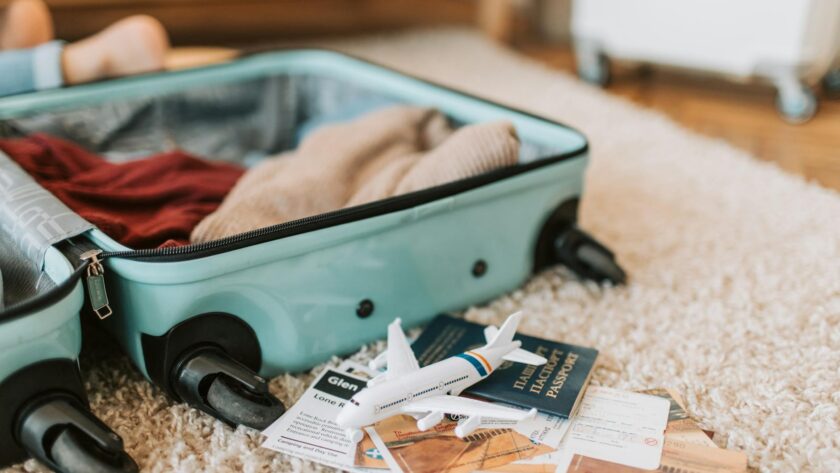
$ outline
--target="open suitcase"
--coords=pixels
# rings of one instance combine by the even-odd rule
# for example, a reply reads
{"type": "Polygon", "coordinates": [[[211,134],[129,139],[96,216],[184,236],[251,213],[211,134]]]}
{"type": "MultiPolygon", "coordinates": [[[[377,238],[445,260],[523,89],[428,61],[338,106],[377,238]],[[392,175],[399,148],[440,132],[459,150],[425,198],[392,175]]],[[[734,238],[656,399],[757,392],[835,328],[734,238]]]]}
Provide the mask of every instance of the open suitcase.
{"type": "Polygon", "coordinates": [[[51,204],[39,205],[41,199],[49,196],[4,156],[0,156],[0,407],[0,468],[19,462],[30,455],[56,471],[72,473],[91,471],[126,472],[137,471],[137,466],[124,451],[121,438],[88,411],[86,394],[80,374],[78,359],[82,345],[79,313],[83,303],[83,290],[78,275],[61,253],[47,243],[53,238],[64,238],[60,229],[72,224],[72,218],[44,219],[47,213],[60,216],[62,209],[51,204]],[[23,230],[23,226],[40,229],[37,236],[23,230]]]}
{"type": "Polygon", "coordinates": [[[366,98],[437,107],[455,124],[501,119],[513,121],[522,142],[519,165],[409,194],[302,219],[203,244],[151,250],[125,248],[89,224],[63,245],[64,252],[79,263],[95,294],[94,307],[144,375],[175,397],[229,423],[263,428],[282,412],[282,407],[268,392],[263,376],[303,370],[336,355],[349,353],[385,334],[387,324],[399,315],[407,326],[418,325],[441,312],[462,309],[519,287],[535,271],[561,262],[583,277],[620,283],[625,276],[610,252],[576,227],[576,210],[587,160],[587,140],[566,126],[424,81],[340,53],[318,50],[290,50],[256,54],[227,64],[187,71],[123,79],[0,100],[0,130],[7,136],[43,131],[75,141],[117,160],[178,146],[195,154],[233,160],[252,159],[292,147],[296,127],[303,121],[329,113],[350,99],[366,98]],[[108,305],[99,290],[104,280],[108,305]]]}

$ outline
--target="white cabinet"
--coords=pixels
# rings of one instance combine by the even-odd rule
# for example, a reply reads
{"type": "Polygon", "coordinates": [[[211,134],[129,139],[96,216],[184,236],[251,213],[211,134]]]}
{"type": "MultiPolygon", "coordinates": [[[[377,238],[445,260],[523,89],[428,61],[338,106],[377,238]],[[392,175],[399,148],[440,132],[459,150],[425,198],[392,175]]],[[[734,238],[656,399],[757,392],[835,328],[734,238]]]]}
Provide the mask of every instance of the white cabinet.
{"type": "Polygon", "coordinates": [[[779,91],[778,106],[783,115],[791,121],[805,121],[816,111],[816,102],[810,86],[824,77],[836,67],[840,48],[840,0],[574,0],[572,11],[572,28],[579,73],[584,79],[603,85],[608,81],[611,59],[666,65],[715,72],[739,80],[758,78],[772,81],[779,91]]]}

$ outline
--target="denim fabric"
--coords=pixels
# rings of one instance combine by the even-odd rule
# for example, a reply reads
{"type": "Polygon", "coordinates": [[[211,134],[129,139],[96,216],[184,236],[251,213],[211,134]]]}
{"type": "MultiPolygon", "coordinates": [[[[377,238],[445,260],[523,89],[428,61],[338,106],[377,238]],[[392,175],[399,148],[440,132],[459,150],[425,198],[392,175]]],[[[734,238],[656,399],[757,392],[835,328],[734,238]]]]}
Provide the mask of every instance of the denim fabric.
{"type": "Polygon", "coordinates": [[[0,96],[17,94],[58,87],[64,83],[61,69],[61,54],[63,50],[64,43],[60,41],[53,41],[31,49],[0,51],[0,96]]]}

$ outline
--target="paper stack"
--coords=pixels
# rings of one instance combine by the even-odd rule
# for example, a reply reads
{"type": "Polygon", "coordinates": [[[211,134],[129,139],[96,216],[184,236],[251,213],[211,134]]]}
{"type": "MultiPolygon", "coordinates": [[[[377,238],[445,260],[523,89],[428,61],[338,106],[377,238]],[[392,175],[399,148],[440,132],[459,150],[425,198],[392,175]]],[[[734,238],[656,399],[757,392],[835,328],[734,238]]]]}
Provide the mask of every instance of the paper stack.
{"type": "MultiPolygon", "coordinates": [[[[265,432],[266,438],[263,447],[344,470],[370,472],[399,471],[415,473],[467,473],[475,471],[502,473],[579,473],[622,472],[741,473],[747,470],[747,459],[742,453],[721,449],[713,442],[714,433],[703,431],[689,415],[681,397],[672,389],[656,389],[640,392],[631,392],[598,386],[586,387],[598,351],[523,336],[523,347],[530,343],[536,351],[543,345],[561,360],[573,353],[580,361],[576,373],[568,369],[561,373],[568,382],[554,398],[535,388],[529,397],[516,385],[539,381],[541,375],[534,372],[527,381],[514,369],[476,384],[471,394],[501,405],[527,410],[531,401],[540,411],[535,418],[519,422],[481,419],[480,427],[461,439],[454,433],[460,419],[446,418],[428,430],[420,431],[415,417],[404,415],[389,417],[365,429],[366,435],[358,444],[352,443],[334,421],[347,401],[366,387],[368,381],[379,373],[348,360],[337,368],[325,370],[292,408],[265,432]]],[[[438,318],[430,326],[436,329],[423,334],[413,348],[423,364],[423,353],[434,352],[446,357],[446,350],[437,349],[431,334],[444,338],[447,349],[457,351],[473,342],[470,334],[484,327],[450,318],[438,318]]],[[[554,371],[564,369],[559,361],[545,376],[546,383],[558,375],[554,371]]]]}

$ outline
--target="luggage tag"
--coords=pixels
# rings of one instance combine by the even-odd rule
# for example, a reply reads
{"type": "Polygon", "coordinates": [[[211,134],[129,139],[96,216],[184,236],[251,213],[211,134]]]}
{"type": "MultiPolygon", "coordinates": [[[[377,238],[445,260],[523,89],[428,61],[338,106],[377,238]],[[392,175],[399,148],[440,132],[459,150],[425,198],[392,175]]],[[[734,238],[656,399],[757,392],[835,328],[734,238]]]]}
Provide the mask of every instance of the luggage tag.
{"type": "Polygon", "coordinates": [[[113,312],[109,304],[104,277],[104,268],[98,256],[102,253],[102,250],[97,249],[84,252],[79,258],[89,261],[86,278],[87,290],[92,310],[97,316],[101,320],[108,318],[113,312]]]}

